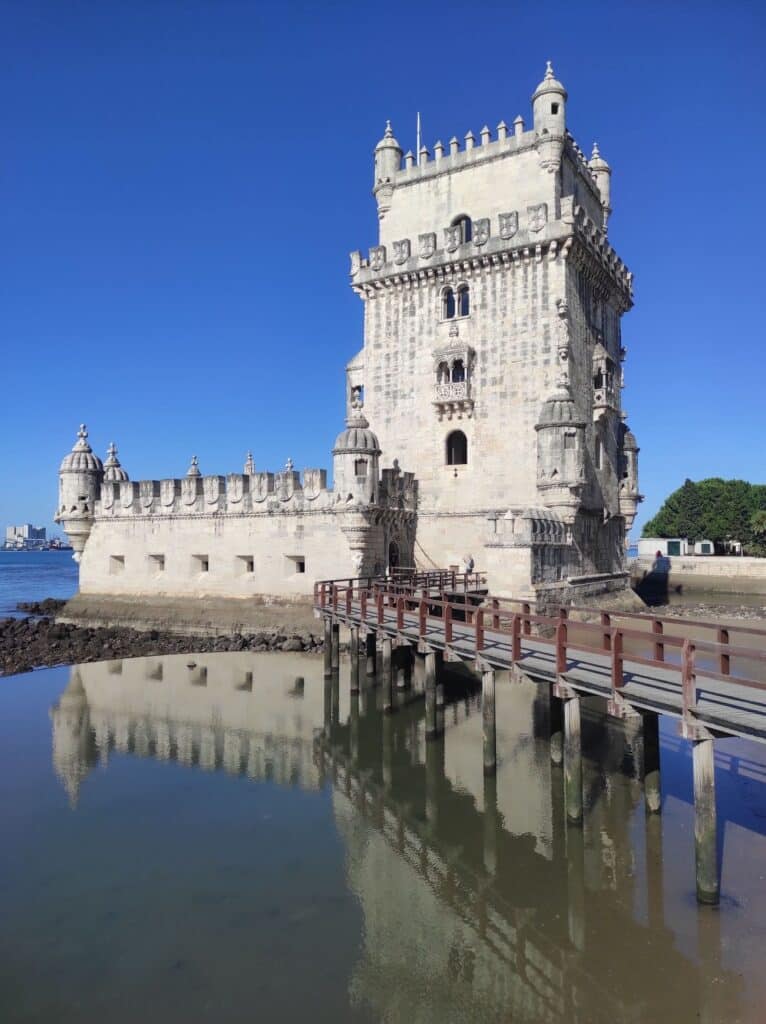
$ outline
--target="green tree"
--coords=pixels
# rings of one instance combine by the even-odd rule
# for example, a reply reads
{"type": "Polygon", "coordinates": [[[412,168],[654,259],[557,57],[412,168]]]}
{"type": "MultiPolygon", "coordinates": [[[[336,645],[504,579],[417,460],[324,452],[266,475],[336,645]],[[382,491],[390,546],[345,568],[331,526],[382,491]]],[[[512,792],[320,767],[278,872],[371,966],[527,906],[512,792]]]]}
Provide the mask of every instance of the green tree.
{"type": "Polygon", "coordinates": [[[756,485],[740,480],[724,480],[720,478],[709,478],[698,482],[687,479],[682,486],[669,495],[656,515],[645,524],[643,531],[644,537],[686,537],[693,542],[705,539],[720,542],[738,539],[749,553],[766,555],[766,533],[759,532],[766,514],[766,485],[756,485]]]}

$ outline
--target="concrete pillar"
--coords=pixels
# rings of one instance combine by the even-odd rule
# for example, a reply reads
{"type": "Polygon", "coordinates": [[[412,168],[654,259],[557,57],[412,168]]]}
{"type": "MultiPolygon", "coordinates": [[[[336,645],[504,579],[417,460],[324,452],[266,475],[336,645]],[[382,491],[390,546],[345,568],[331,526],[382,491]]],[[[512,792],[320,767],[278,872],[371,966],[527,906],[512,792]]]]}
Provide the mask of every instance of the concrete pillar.
{"type": "Polygon", "coordinates": [[[383,709],[384,713],[390,713],[394,711],[393,700],[392,648],[392,640],[388,637],[384,637],[382,644],[382,679],[383,701],[383,709]]]}
{"type": "Polygon", "coordinates": [[[717,831],[714,766],[714,741],[711,739],[693,740],[693,768],[694,790],[696,874],[697,900],[706,904],[717,904],[719,900],[719,886],[717,852],[717,831]]]}
{"type": "Polygon", "coordinates": [[[332,658],[331,663],[333,672],[339,670],[340,656],[339,629],[339,624],[332,624],[331,643],[331,654],[332,658]]]}
{"type": "Polygon", "coordinates": [[[580,698],[575,696],[564,701],[564,771],[566,810],[568,824],[581,824],[583,816],[582,797],[582,764],[581,741],[580,698]]]}
{"type": "Polygon", "coordinates": [[[659,737],[659,715],[651,712],[643,712],[643,778],[646,809],[648,813],[655,814],[661,811],[660,742],[659,737]]]}
{"type": "Polygon", "coordinates": [[[376,674],[376,633],[371,632],[367,632],[365,640],[366,644],[366,673],[368,676],[376,674]]]}
{"type": "Polygon", "coordinates": [[[436,681],[436,655],[432,652],[425,654],[425,677],[424,681],[425,693],[425,723],[426,737],[430,739],[438,735],[437,720],[436,681]]]}
{"type": "Polygon", "coordinates": [[[564,726],[564,702],[551,692],[549,705],[550,753],[552,762],[557,765],[562,764],[563,758],[564,726]]]}
{"type": "Polygon", "coordinates": [[[496,771],[496,720],[495,697],[495,671],[490,669],[482,673],[482,710],[483,732],[483,762],[485,775],[492,774],[496,771]]]}
{"type": "Polygon", "coordinates": [[[359,628],[353,625],[350,630],[350,692],[357,695],[359,691],[359,670],[360,666],[359,645],[359,628]]]}
{"type": "Polygon", "coordinates": [[[330,617],[324,617],[324,637],[323,652],[324,674],[326,677],[331,675],[332,671],[332,621],[330,617]]]}

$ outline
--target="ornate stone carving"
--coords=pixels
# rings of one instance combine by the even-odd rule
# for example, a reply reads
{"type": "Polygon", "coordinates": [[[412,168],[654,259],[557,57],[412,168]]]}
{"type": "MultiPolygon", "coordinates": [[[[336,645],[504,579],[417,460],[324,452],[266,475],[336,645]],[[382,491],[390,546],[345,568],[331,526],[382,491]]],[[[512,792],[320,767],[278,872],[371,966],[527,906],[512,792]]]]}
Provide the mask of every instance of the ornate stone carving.
{"type": "Polygon", "coordinates": [[[350,274],[353,278],[361,269],[362,261],[361,252],[355,251],[350,253],[350,274]]]}
{"type": "Polygon", "coordinates": [[[110,510],[113,508],[114,502],[114,490],[115,484],[110,481],[105,481],[102,486],[101,493],[101,504],[103,509],[110,510]]]}
{"type": "Polygon", "coordinates": [[[160,482],[160,502],[165,508],[172,506],[174,503],[176,492],[176,481],[173,479],[165,479],[160,482]]]}
{"type": "Polygon", "coordinates": [[[400,265],[408,261],[410,257],[411,250],[410,239],[404,239],[399,241],[394,241],[393,246],[394,254],[393,258],[395,264],[400,265]]]}
{"type": "Polygon", "coordinates": [[[519,216],[517,211],[505,213],[499,214],[499,232],[502,239],[510,239],[518,232],[519,220],[519,216]]]}
{"type": "Polygon", "coordinates": [[[303,473],[303,493],[307,500],[314,501],[326,486],[326,470],[312,468],[310,469],[305,469],[303,473]]]}
{"type": "Polygon", "coordinates": [[[528,226],[530,231],[535,232],[542,230],[547,222],[547,203],[541,203],[528,207],[528,226]]]}
{"type": "Polygon", "coordinates": [[[381,270],[385,264],[386,260],[386,251],[385,246],[377,246],[370,249],[369,261],[371,270],[377,272],[381,270]]]}
{"type": "Polygon", "coordinates": [[[488,242],[490,235],[490,221],[487,217],[473,221],[473,242],[476,247],[480,247],[484,245],[488,242]]]}
{"type": "Polygon", "coordinates": [[[128,509],[132,507],[134,501],[135,491],[134,484],[131,482],[125,481],[120,483],[120,503],[123,508],[128,509]]]}
{"type": "Polygon", "coordinates": [[[569,380],[568,371],[568,361],[570,349],[570,333],[568,305],[564,299],[558,299],[556,304],[557,308],[556,338],[557,352],[561,367],[559,383],[566,386],[569,380]]]}
{"type": "Polygon", "coordinates": [[[142,480],[139,484],[140,504],[145,509],[150,509],[153,503],[154,497],[154,482],[150,480],[142,480]]]}
{"type": "Polygon", "coordinates": [[[265,472],[260,472],[255,474],[251,480],[251,494],[254,501],[258,503],[265,501],[268,496],[273,490],[273,475],[265,472]]]}
{"type": "Polygon", "coordinates": [[[206,503],[210,505],[218,504],[221,493],[221,481],[219,476],[206,476],[203,480],[203,487],[206,503]]]}
{"type": "Polygon", "coordinates": [[[227,503],[238,504],[242,502],[244,494],[244,479],[243,475],[237,474],[230,474],[227,478],[226,489],[227,503]]]}
{"type": "Polygon", "coordinates": [[[428,259],[432,258],[436,250],[436,233],[431,233],[419,234],[419,255],[421,259],[428,259]]]}
{"type": "Polygon", "coordinates": [[[456,251],[459,247],[462,241],[462,229],[460,224],[444,228],[445,247],[447,251],[451,253],[456,251]]]}
{"type": "Polygon", "coordinates": [[[181,494],[183,505],[190,506],[196,503],[197,496],[197,477],[187,477],[181,480],[181,494]]]}

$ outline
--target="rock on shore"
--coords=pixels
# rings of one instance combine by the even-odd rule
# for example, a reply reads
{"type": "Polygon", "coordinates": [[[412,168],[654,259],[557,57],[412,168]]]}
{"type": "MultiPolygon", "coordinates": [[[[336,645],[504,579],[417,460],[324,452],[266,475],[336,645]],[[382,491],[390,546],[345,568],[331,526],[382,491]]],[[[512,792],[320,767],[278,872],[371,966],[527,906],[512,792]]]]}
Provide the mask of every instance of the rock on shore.
{"type": "MultiPolygon", "coordinates": [[[[0,619],[0,675],[12,675],[38,667],[164,654],[233,651],[300,651],[317,652],[322,649],[322,638],[309,632],[266,631],[224,636],[185,636],[157,630],[139,631],[127,628],[91,628],[56,622],[44,614],[42,618],[0,619]]],[[[18,607],[34,615],[56,610],[49,605],[60,603],[49,600],[18,607]]]]}

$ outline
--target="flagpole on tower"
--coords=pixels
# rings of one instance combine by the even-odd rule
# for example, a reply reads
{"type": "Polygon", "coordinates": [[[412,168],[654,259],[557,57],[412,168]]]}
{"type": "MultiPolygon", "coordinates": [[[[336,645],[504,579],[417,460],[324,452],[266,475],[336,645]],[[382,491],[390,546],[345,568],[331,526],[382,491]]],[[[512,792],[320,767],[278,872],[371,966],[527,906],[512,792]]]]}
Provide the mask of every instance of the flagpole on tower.
{"type": "Polygon", "coordinates": [[[420,112],[417,112],[416,144],[416,163],[419,167],[420,163],[421,137],[421,121],[420,112]]]}

